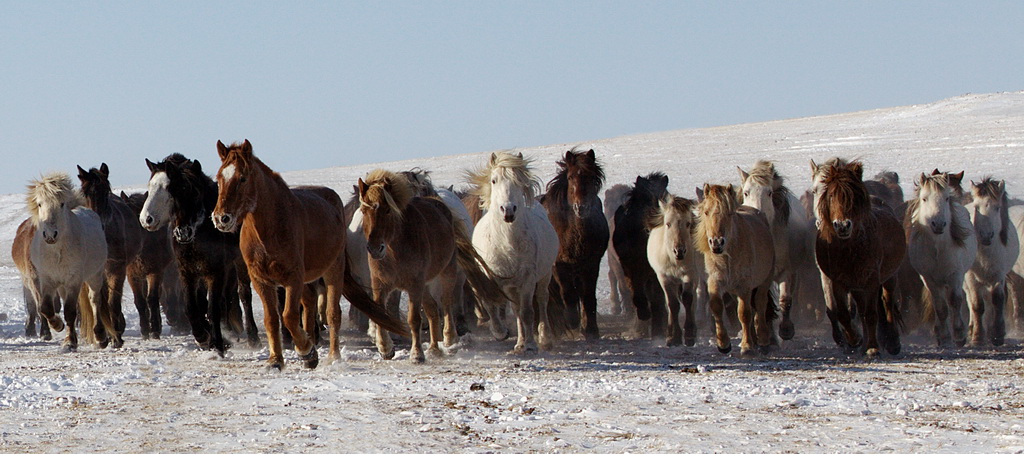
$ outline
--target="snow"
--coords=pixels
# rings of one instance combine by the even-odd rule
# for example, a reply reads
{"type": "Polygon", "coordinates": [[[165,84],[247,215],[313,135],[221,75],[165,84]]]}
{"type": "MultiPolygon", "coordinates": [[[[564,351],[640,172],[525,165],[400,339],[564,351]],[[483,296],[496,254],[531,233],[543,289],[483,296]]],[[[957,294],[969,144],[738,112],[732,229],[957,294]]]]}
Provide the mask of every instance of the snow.
{"type": "MultiPolygon", "coordinates": [[[[23,195],[0,195],[0,388],[0,451],[254,452],[277,451],[511,451],[818,452],[899,450],[919,452],[1024,452],[1024,357],[1019,335],[1012,334],[1005,347],[938,351],[926,333],[907,337],[902,355],[871,362],[837,350],[823,324],[797,324],[798,336],[764,359],[746,360],[720,355],[710,342],[705,325],[695,348],[668,348],[652,341],[623,338],[623,321],[609,314],[608,283],[602,278],[599,291],[604,337],[599,343],[563,339],[553,351],[530,357],[507,356],[513,341],[497,342],[481,328],[447,357],[420,365],[408,363],[408,343],[391,362],[380,360],[367,337],[348,329],[342,361],[310,371],[301,368],[294,352],[287,352],[284,372],[265,371],[266,349],[250,350],[238,341],[225,359],[197,349],[189,337],[165,335],[161,341],[141,341],[132,303],[124,301],[129,328],[123,350],[100,350],[85,345],[76,353],[59,353],[59,342],[24,338],[20,281],[8,254],[17,224],[25,217],[23,195]]],[[[908,193],[916,173],[933,169],[966,170],[968,180],[990,175],[1006,179],[1011,196],[1024,195],[1019,171],[1024,143],[1024,92],[960,96],[930,104],[715,128],[663,132],[518,150],[534,158],[542,180],[552,177],[555,159],[572,146],[594,148],[605,165],[609,184],[632,182],[636,175],[659,169],[669,174],[671,191],[689,197],[702,182],[738,183],[735,166],[748,168],[759,158],[772,158],[794,191],[808,186],[808,159],[822,161],[834,155],[863,158],[868,176],[886,168],[899,172],[908,193]]],[[[463,171],[484,163],[485,153],[379,164],[392,170],[418,166],[432,171],[435,183],[460,185],[463,171]]],[[[354,182],[375,164],[284,173],[291,184],[325,184],[347,194],[354,182]]]]}

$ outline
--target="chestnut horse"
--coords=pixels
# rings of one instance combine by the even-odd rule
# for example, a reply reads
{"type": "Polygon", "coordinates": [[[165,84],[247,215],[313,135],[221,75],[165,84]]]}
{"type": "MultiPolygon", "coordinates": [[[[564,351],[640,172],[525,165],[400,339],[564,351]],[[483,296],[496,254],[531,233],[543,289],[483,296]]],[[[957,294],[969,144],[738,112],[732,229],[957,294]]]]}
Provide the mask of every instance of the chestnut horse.
{"type": "MultiPolygon", "coordinates": [[[[376,170],[358,181],[359,199],[374,299],[380,304],[397,288],[409,294],[408,322],[412,341],[410,360],[423,363],[425,357],[420,340],[421,310],[426,314],[429,326],[430,340],[428,351],[435,358],[443,355],[438,343],[442,337],[440,319],[444,318],[443,339],[445,346],[453,346],[458,340],[452,306],[459,301],[465,276],[477,292],[488,291],[492,293],[477,296],[484,301],[503,300],[501,293],[481,266],[482,260],[473,248],[462,220],[455,219],[450,209],[439,198],[414,196],[414,187],[406,177],[389,171],[376,170]]],[[[378,330],[378,347],[385,358],[392,357],[394,353],[382,332],[378,330]]]]}
{"type": "Polygon", "coordinates": [[[600,339],[597,321],[597,301],[596,294],[601,262],[610,239],[608,224],[603,214],[599,193],[605,178],[603,170],[597,162],[594,150],[583,152],[574,149],[566,152],[563,158],[557,162],[559,171],[547,186],[547,192],[540,199],[559,238],[559,250],[555,265],[553,276],[563,302],[569,327],[575,329],[580,327],[582,311],[584,334],[588,340],[600,339]]]}
{"type": "Polygon", "coordinates": [[[899,309],[894,296],[897,286],[897,271],[906,254],[906,242],[902,225],[890,208],[880,200],[871,197],[863,181],[863,164],[858,161],[848,162],[835,158],[819,166],[811,161],[813,187],[818,224],[815,250],[834,339],[838,345],[852,349],[863,346],[868,357],[876,357],[879,353],[879,335],[887,351],[894,355],[901,351],[898,327],[901,321],[899,309]],[[856,304],[856,313],[860,314],[866,342],[853,326],[849,300],[856,304]]]}
{"type": "Polygon", "coordinates": [[[775,307],[769,294],[774,271],[774,248],[771,231],[766,217],[759,210],[740,204],[738,190],[731,184],[727,186],[705,184],[697,209],[699,217],[694,236],[695,247],[703,253],[707,279],[709,305],[715,322],[717,346],[720,352],[727,354],[732,348],[724,317],[724,298],[727,293],[736,297],[738,316],[742,327],[741,356],[752,356],[755,342],[762,352],[766,352],[771,342],[770,323],[775,317],[775,307]]]}
{"type": "Polygon", "coordinates": [[[228,232],[240,231],[240,247],[255,290],[264,303],[264,321],[270,351],[268,366],[275,369],[283,369],[281,322],[291,333],[296,351],[307,368],[315,368],[319,362],[317,351],[312,341],[314,332],[318,327],[316,295],[306,291],[306,284],[323,278],[326,285],[327,318],[330,334],[329,360],[340,359],[339,333],[341,317],[340,300],[342,293],[355,306],[384,328],[399,333],[406,332],[404,324],[386,313],[354,280],[345,265],[346,223],[342,200],[335,191],[325,187],[307,187],[289,188],[283,179],[254,155],[250,141],[228,147],[218,140],[217,149],[222,163],[217,173],[219,193],[211,216],[218,230],[228,232]],[[285,288],[285,301],[283,313],[278,312],[277,285],[285,288]]]}

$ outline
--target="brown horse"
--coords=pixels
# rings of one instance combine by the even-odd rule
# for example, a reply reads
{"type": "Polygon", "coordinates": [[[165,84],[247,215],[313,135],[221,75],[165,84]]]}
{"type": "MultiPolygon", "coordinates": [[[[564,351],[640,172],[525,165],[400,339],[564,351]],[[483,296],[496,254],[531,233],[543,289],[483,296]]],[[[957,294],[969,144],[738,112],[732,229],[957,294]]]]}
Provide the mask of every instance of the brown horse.
{"type": "MultiPolygon", "coordinates": [[[[159,339],[162,331],[162,320],[160,310],[160,293],[166,269],[171,266],[174,259],[169,228],[165,226],[155,231],[144,231],[140,253],[128,264],[127,271],[128,282],[133,292],[135,305],[139,315],[141,336],[145,339],[159,339]]],[[[146,193],[127,194],[121,191],[120,198],[134,212],[135,220],[140,213],[147,197],[146,193]]]]}
{"type": "Polygon", "coordinates": [[[741,356],[753,355],[754,341],[763,353],[769,348],[771,337],[769,325],[775,314],[775,308],[769,293],[772,282],[774,266],[774,248],[771,230],[766,216],[757,209],[741,205],[737,189],[731,184],[727,186],[705,184],[700,202],[697,207],[699,217],[694,238],[696,248],[703,253],[707,279],[709,306],[715,321],[717,345],[720,352],[727,354],[731,351],[731,344],[724,318],[724,297],[727,292],[737,298],[739,319],[742,327],[741,356]]]}
{"type": "MultiPolygon", "coordinates": [[[[421,308],[427,317],[430,335],[428,352],[437,358],[443,354],[437,342],[442,339],[440,316],[444,318],[443,339],[446,346],[454,345],[458,338],[452,307],[460,297],[463,283],[459,270],[464,270],[473,288],[493,292],[482,297],[484,301],[501,299],[500,292],[480,265],[482,261],[474,250],[462,221],[455,219],[449,208],[438,198],[414,196],[414,187],[405,176],[383,170],[376,170],[358,182],[359,196],[374,299],[380,302],[396,289],[408,292],[409,299],[408,321],[412,340],[410,360],[423,363],[425,356],[420,342],[421,308]]],[[[385,339],[378,334],[378,345],[384,358],[395,354],[385,339]]]]}
{"type": "Polygon", "coordinates": [[[540,199],[559,238],[559,252],[555,263],[554,280],[560,293],[570,328],[579,328],[582,314],[584,333],[588,340],[595,340],[600,338],[597,322],[597,301],[596,294],[601,262],[610,239],[608,223],[603,214],[599,193],[605,178],[603,170],[597,162],[594,150],[583,152],[574,149],[566,152],[563,158],[557,162],[559,171],[547,186],[547,193],[540,199]]]}
{"type": "Polygon", "coordinates": [[[315,296],[305,290],[305,284],[323,278],[326,285],[327,318],[330,329],[330,360],[339,359],[340,299],[343,294],[355,306],[384,328],[399,333],[406,332],[404,324],[386,313],[354,280],[346,267],[345,244],[347,224],[341,199],[335,191],[325,187],[309,187],[289,188],[283,179],[254,155],[251,144],[247,141],[227,147],[218,140],[217,147],[222,164],[217,174],[219,194],[212,216],[217,228],[224,232],[234,231],[241,225],[240,247],[254,287],[264,304],[264,320],[270,352],[268,363],[271,368],[283,369],[281,322],[292,333],[295,349],[307,368],[315,368],[319,363],[317,350],[311,339],[316,326],[317,302],[315,296]],[[278,313],[277,285],[285,288],[285,302],[283,314],[278,313]]]}
{"type": "Polygon", "coordinates": [[[871,197],[863,181],[863,165],[858,161],[848,162],[838,159],[833,159],[820,166],[811,161],[818,223],[816,246],[816,257],[820,270],[834,339],[838,345],[853,349],[861,346],[863,340],[853,325],[849,300],[856,304],[856,312],[862,315],[862,326],[866,337],[865,352],[870,358],[879,355],[879,336],[889,354],[898,354],[901,348],[897,326],[901,321],[899,309],[894,297],[897,286],[897,271],[906,254],[906,242],[902,224],[889,207],[877,199],[871,197]]]}
{"type": "MultiPolygon", "coordinates": [[[[78,177],[81,183],[81,191],[84,196],[85,206],[96,212],[102,220],[108,246],[108,252],[105,273],[106,286],[103,294],[106,299],[117,334],[112,341],[112,346],[116,348],[124,344],[122,337],[126,327],[122,306],[124,284],[127,276],[127,268],[138,257],[143,241],[143,231],[141,225],[136,221],[137,217],[130,207],[118,196],[113,193],[109,181],[109,168],[105,162],[98,168],[92,168],[87,171],[78,165],[78,177]]],[[[149,320],[143,321],[140,316],[141,329],[143,337],[149,337],[149,320]]],[[[140,309],[140,315],[149,314],[145,309],[140,309]]]]}

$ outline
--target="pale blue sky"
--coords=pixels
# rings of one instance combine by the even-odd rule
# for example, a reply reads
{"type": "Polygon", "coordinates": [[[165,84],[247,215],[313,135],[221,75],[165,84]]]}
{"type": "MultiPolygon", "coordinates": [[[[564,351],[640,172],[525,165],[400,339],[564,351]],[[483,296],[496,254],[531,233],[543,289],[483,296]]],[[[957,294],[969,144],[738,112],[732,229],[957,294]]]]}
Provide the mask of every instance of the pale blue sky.
{"type": "Polygon", "coordinates": [[[37,2],[0,0],[0,155],[0,193],[21,192],[26,181],[42,172],[110,164],[114,185],[141,184],[149,177],[143,158],[157,160],[174,151],[200,159],[209,172],[217,168],[215,142],[251,139],[257,154],[276,170],[293,170],[591,140],[628,134],[799,117],[929,102],[959,94],[1024,90],[1024,2],[608,2],[604,1],[332,2],[37,2]]]}

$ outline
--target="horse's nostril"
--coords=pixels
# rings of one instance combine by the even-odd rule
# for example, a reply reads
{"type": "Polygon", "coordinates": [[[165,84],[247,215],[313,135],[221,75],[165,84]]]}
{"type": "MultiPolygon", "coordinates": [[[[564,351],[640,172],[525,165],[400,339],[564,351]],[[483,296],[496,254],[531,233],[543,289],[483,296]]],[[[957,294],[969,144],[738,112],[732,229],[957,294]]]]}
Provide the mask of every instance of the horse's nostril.
{"type": "Polygon", "coordinates": [[[146,224],[149,225],[153,224],[154,220],[152,216],[147,216],[146,219],[146,224]]]}
{"type": "Polygon", "coordinates": [[[221,218],[221,222],[226,224],[230,222],[231,218],[229,215],[223,215],[221,218]]]}

